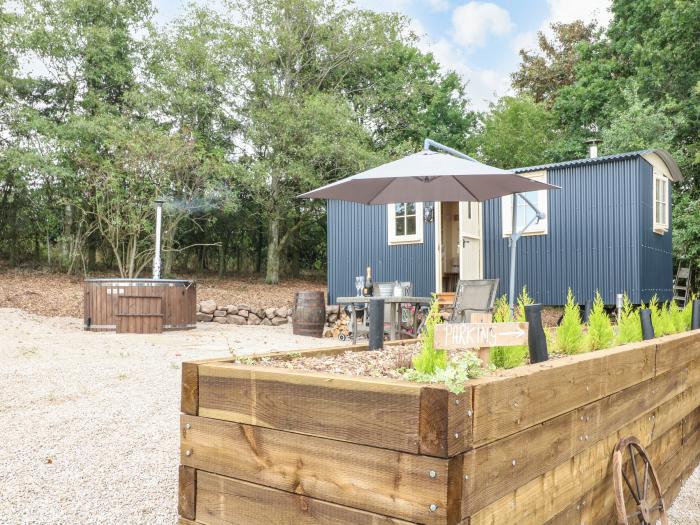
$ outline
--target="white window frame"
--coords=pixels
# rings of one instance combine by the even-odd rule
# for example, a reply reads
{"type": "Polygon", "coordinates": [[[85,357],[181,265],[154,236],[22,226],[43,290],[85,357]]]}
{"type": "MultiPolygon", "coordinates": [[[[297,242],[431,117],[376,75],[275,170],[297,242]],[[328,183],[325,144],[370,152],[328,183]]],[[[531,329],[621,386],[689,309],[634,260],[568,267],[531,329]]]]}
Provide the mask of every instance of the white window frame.
{"type": "MultiPolygon", "coordinates": [[[[535,222],[523,232],[523,236],[548,235],[548,190],[541,190],[537,192],[537,198],[533,203],[539,210],[545,214],[545,218],[535,222]]],[[[513,196],[509,195],[501,198],[502,222],[502,237],[510,237],[512,232],[512,208],[513,196]]],[[[537,171],[529,173],[521,173],[518,175],[547,184],[547,171],[537,171]]],[[[523,199],[518,199],[520,206],[528,206],[523,199]]]]}
{"type": "Polygon", "coordinates": [[[653,225],[653,229],[655,233],[662,234],[666,233],[669,229],[670,217],[670,204],[669,206],[670,183],[669,179],[661,171],[653,170],[653,196],[652,203],[653,225]],[[657,188],[659,182],[664,191],[660,201],[657,188]],[[662,204],[661,218],[658,216],[657,209],[657,202],[662,204]]]}
{"type": "Polygon", "coordinates": [[[415,202],[416,212],[416,234],[407,235],[409,234],[399,235],[396,234],[396,204],[387,204],[388,218],[388,242],[390,245],[413,244],[423,243],[423,227],[424,219],[423,215],[424,211],[424,207],[422,202],[415,202]]]}

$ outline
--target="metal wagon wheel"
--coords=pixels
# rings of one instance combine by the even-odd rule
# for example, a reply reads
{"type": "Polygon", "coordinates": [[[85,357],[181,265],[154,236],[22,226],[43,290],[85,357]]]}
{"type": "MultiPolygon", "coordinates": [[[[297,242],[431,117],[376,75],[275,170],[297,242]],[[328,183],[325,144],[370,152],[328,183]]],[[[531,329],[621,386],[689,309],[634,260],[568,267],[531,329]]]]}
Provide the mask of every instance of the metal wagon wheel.
{"type": "Polygon", "coordinates": [[[630,436],[621,439],[615,447],[613,455],[613,478],[618,525],[630,525],[638,523],[644,525],[653,525],[657,523],[667,525],[666,509],[662,493],[656,472],[644,448],[636,437],[630,436]],[[631,494],[633,508],[628,512],[626,502],[631,494]]]}

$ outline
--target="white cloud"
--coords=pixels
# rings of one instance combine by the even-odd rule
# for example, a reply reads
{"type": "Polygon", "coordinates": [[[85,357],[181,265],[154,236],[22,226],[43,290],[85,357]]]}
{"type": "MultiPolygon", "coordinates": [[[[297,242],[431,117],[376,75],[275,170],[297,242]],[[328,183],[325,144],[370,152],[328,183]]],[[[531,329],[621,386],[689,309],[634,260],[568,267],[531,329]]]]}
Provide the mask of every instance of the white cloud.
{"type": "Polygon", "coordinates": [[[534,50],[538,48],[537,32],[533,31],[528,31],[526,32],[518,33],[513,40],[513,49],[517,54],[521,49],[530,50],[534,50]]]}
{"type": "Polygon", "coordinates": [[[448,0],[428,0],[428,4],[433,11],[442,12],[447,11],[450,6],[448,0]]]}
{"type": "Polygon", "coordinates": [[[453,39],[459,44],[466,47],[479,47],[484,45],[489,34],[500,36],[508,34],[513,26],[509,12],[494,3],[485,3],[473,1],[455,8],[452,16],[453,30],[453,39]]]}
{"type": "Polygon", "coordinates": [[[589,0],[583,1],[561,0],[547,0],[549,7],[549,11],[548,22],[561,22],[568,23],[580,19],[587,23],[596,20],[600,25],[607,26],[612,18],[612,14],[610,11],[611,0],[589,0]]]}
{"type": "Polygon", "coordinates": [[[464,80],[468,82],[467,91],[474,109],[482,111],[487,109],[490,102],[502,96],[510,93],[510,74],[490,69],[482,69],[469,66],[463,49],[455,45],[444,37],[436,42],[427,44],[428,50],[432,52],[443,70],[452,70],[459,74],[464,80]]]}

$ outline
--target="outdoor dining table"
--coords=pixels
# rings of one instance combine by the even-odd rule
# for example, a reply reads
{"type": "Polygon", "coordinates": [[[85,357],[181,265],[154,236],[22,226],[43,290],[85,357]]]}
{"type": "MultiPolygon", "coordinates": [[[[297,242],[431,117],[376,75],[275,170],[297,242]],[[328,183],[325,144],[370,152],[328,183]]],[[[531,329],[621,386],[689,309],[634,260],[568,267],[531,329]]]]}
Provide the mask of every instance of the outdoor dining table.
{"type": "MultiPolygon", "coordinates": [[[[417,314],[418,307],[423,304],[429,304],[433,301],[431,297],[419,296],[390,296],[388,297],[374,297],[383,299],[385,304],[390,306],[389,333],[390,340],[395,340],[400,338],[401,334],[400,324],[401,322],[400,305],[405,304],[410,304],[414,306],[417,314]]],[[[338,297],[336,301],[338,305],[352,305],[351,312],[351,319],[353,330],[353,344],[355,344],[357,339],[357,315],[355,305],[368,305],[370,301],[373,297],[358,296],[350,296],[348,297],[338,297]]],[[[413,323],[414,335],[417,328],[417,317],[414,313],[413,323]]]]}

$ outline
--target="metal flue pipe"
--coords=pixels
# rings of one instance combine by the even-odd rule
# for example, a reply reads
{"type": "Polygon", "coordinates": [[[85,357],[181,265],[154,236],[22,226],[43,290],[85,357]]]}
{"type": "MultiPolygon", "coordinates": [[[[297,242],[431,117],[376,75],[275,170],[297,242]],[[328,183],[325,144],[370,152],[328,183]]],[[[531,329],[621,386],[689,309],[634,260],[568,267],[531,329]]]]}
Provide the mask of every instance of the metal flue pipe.
{"type": "Polygon", "coordinates": [[[155,201],[156,207],[156,221],[155,244],[155,250],[153,262],[153,279],[161,279],[161,234],[162,212],[162,206],[164,201],[159,199],[155,201]]]}

